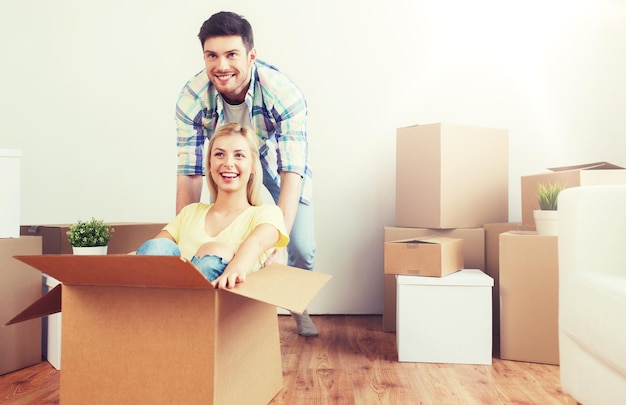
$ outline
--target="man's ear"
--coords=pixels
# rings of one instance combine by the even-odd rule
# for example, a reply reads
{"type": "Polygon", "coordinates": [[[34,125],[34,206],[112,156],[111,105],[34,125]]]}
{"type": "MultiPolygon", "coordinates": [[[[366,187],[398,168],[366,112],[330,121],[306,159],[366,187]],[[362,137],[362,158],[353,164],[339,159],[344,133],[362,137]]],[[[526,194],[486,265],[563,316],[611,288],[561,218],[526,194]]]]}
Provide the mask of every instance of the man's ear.
{"type": "Polygon", "coordinates": [[[249,61],[252,62],[256,59],[257,55],[256,53],[256,49],[253,47],[248,53],[249,61]]]}

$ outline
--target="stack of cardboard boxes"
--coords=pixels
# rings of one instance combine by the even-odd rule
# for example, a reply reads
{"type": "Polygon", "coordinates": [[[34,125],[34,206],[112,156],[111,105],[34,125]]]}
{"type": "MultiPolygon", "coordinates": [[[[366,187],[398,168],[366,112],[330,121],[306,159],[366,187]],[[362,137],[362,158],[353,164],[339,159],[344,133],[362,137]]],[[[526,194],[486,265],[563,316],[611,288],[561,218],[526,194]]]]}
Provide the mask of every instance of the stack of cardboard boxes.
{"type": "Polygon", "coordinates": [[[602,184],[626,184],[626,170],[611,163],[601,162],[548,169],[548,172],[521,177],[522,222],[508,222],[508,135],[506,130],[442,124],[431,124],[397,129],[396,225],[384,228],[385,258],[383,330],[398,333],[399,361],[406,357],[407,346],[429,344],[423,337],[432,335],[448,346],[442,351],[435,345],[428,348],[433,356],[409,351],[408,356],[420,361],[447,362],[480,362],[452,350],[461,343],[447,339],[444,318],[451,324],[464,325],[464,336],[471,329],[483,328],[475,318],[470,326],[463,324],[466,318],[455,317],[458,307],[469,304],[477,314],[480,297],[468,297],[465,305],[457,301],[464,294],[450,277],[464,272],[455,272],[455,268],[483,270],[494,279],[491,294],[493,345],[494,354],[503,359],[551,364],[559,364],[558,341],[558,265],[557,236],[537,235],[532,212],[538,208],[537,187],[539,183],[558,182],[566,187],[602,184]],[[446,289],[432,290],[434,286],[455,285],[455,290],[448,295],[446,289]],[[436,281],[424,282],[424,275],[439,277],[436,281]],[[461,264],[459,268],[458,240],[462,245],[461,264]],[[452,312],[443,312],[442,308],[452,308],[452,312]]]}
{"type": "MultiPolygon", "coordinates": [[[[15,150],[0,149],[0,189],[2,193],[0,200],[0,326],[18,311],[41,295],[41,273],[14,259],[14,255],[41,254],[41,238],[36,236],[30,237],[20,237],[19,233],[20,203],[20,169],[21,151],[15,150]]],[[[0,375],[41,362],[41,321],[33,320],[18,325],[14,328],[0,328],[0,375]]]]}
{"type": "Polygon", "coordinates": [[[384,229],[385,253],[385,284],[383,326],[385,331],[397,331],[399,360],[460,363],[490,364],[492,349],[492,291],[493,280],[482,272],[485,268],[485,234],[483,225],[487,223],[506,223],[508,219],[508,130],[446,124],[430,124],[397,129],[396,184],[396,225],[384,229]],[[450,357],[443,354],[453,352],[457,346],[465,349],[450,357]],[[430,303],[419,300],[431,293],[430,303]],[[473,341],[474,347],[466,347],[467,341],[473,341]],[[466,289],[472,292],[461,300],[466,289]],[[419,340],[430,335],[431,341],[419,340]],[[423,317],[424,313],[437,314],[433,316],[423,317]],[[428,357],[428,352],[441,354],[428,357]],[[426,262],[431,268],[423,267],[426,262]]]}

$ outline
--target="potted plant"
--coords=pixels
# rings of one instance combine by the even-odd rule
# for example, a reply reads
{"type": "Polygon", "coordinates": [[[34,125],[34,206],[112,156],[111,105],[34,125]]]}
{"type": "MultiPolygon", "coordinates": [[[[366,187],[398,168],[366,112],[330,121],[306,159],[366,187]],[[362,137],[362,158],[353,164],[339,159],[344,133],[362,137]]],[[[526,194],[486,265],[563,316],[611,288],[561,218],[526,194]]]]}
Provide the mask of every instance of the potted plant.
{"type": "Polygon", "coordinates": [[[537,189],[537,196],[540,209],[538,210],[534,210],[534,217],[537,233],[540,235],[557,235],[557,223],[558,194],[566,187],[556,182],[554,183],[539,183],[537,189]]]}
{"type": "Polygon", "coordinates": [[[74,254],[91,255],[106,254],[108,244],[115,229],[106,224],[101,220],[97,220],[93,218],[88,221],[79,220],[76,223],[72,224],[66,234],[69,241],[73,249],[74,254]]]}

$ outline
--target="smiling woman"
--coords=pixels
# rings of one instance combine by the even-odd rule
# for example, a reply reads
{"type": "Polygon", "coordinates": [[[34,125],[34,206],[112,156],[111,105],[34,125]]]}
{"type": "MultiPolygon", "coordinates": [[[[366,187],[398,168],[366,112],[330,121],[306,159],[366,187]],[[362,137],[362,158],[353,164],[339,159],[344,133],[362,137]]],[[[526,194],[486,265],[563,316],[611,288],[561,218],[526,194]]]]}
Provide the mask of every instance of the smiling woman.
{"type": "Polygon", "coordinates": [[[197,203],[189,204],[153,239],[147,241],[137,250],[137,254],[158,255],[178,255],[190,260],[203,274],[219,288],[233,288],[237,282],[244,282],[247,275],[260,269],[270,257],[273,249],[286,246],[289,240],[281,209],[275,205],[262,205],[261,194],[262,181],[257,138],[251,129],[235,123],[231,123],[218,128],[209,143],[207,151],[207,184],[211,193],[213,204],[197,203]]]}

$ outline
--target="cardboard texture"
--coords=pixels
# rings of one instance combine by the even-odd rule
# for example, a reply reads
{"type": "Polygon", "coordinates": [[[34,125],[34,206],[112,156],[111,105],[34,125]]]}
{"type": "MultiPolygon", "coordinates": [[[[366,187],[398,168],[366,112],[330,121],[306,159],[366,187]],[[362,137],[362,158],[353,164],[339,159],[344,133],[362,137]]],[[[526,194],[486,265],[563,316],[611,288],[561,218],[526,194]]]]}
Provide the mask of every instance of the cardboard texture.
{"type": "Polygon", "coordinates": [[[397,276],[398,323],[397,332],[398,360],[416,362],[474,364],[492,364],[491,300],[491,290],[494,280],[481,271],[474,269],[465,269],[443,277],[397,276]]]}
{"type": "Polygon", "coordinates": [[[397,129],[396,160],[396,226],[435,228],[469,228],[482,227],[484,223],[507,222],[509,217],[508,166],[508,130],[500,129],[438,123],[426,125],[417,125],[397,129]]]}
{"type": "MultiPolygon", "coordinates": [[[[166,223],[110,223],[115,230],[107,248],[107,254],[125,254],[136,250],[143,242],[154,237],[165,227],[166,223]]],[[[65,233],[69,230],[70,224],[62,224],[58,225],[24,225],[20,227],[20,235],[41,236],[43,240],[43,254],[72,254],[72,248],[65,233]]]]}
{"type": "Polygon", "coordinates": [[[558,327],[558,264],[557,237],[540,235],[527,231],[510,231],[500,234],[500,266],[499,270],[500,284],[500,357],[503,359],[559,365],[558,327]]]}
{"type": "Polygon", "coordinates": [[[20,150],[8,149],[0,149],[0,190],[2,190],[2,198],[0,198],[0,238],[15,238],[19,237],[20,202],[20,171],[22,153],[20,150]]]}
{"type": "MultiPolygon", "coordinates": [[[[14,255],[41,254],[41,237],[22,237],[20,238],[6,238],[0,239],[0,325],[6,322],[20,310],[35,300],[41,297],[41,274],[20,261],[13,259],[14,255]]],[[[41,362],[41,321],[35,320],[10,327],[0,327],[0,375],[14,371],[41,362]]]]}
{"type": "MultiPolygon", "coordinates": [[[[331,276],[275,264],[249,276],[245,282],[230,290],[216,290],[192,264],[177,257],[121,255],[94,256],[48,255],[43,256],[22,256],[17,258],[62,282],[63,325],[62,332],[63,367],[60,384],[60,396],[63,404],[103,403],[200,404],[267,404],[282,387],[282,368],[276,305],[300,314],[331,276]],[[245,390],[235,384],[245,383],[245,390]]],[[[36,316],[32,308],[22,313],[21,317],[36,316]]]]}
{"type": "Polygon", "coordinates": [[[626,170],[619,166],[606,162],[595,162],[580,165],[550,168],[549,172],[526,176],[521,176],[522,218],[523,225],[534,229],[535,226],[533,214],[534,210],[539,209],[539,204],[537,198],[537,186],[541,183],[553,183],[558,182],[566,188],[590,185],[615,184],[626,184],[626,170]]]}
{"type": "Polygon", "coordinates": [[[398,274],[428,276],[440,277],[458,271],[464,267],[463,258],[463,239],[435,236],[427,236],[396,241],[384,242],[384,274],[398,274]]]}
{"type": "MultiPolygon", "coordinates": [[[[521,222],[513,222],[509,223],[493,223],[484,225],[485,237],[485,272],[494,279],[494,286],[492,290],[493,330],[494,336],[500,336],[500,306],[499,283],[499,258],[500,254],[499,241],[500,234],[510,231],[518,231],[523,230],[521,222]]],[[[493,348],[499,351],[499,348],[493,348]]]]}
{"type": "MultiPolygon", "coordinates": [[[[432,235],[463,239],[463,255],[464,267],[474,269],[485,270],[485,233],[483,228],[434,229],[430,228],[416,228],[394,227],[387,226],[383,228],[384,233],[383,238],[385,242],[432,235]]],[[[383,310],[383,331],[390,332],[396,332],[396,279],[395,275],[384,275],[383,310]]]]}

